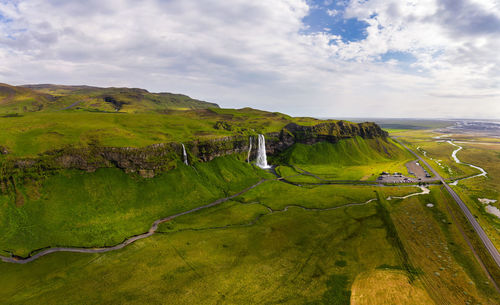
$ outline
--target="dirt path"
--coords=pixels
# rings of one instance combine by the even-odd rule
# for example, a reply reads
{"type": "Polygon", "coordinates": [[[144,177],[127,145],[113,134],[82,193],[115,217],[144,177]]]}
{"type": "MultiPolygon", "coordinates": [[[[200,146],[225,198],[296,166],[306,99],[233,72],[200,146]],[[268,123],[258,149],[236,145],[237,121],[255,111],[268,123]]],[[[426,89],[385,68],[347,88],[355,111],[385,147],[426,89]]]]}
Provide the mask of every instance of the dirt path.
{"type": "Polygon", "coordinates": [[[395,197],[390,196],[385,200],[400,199],[405,199],[413,196],[429,194],[430,192],[431,191],[427,188],[423,186],[419,186],[422,192],[418,193],[415,193],[400,197],[401,196],[393,196],[395,197]]]}

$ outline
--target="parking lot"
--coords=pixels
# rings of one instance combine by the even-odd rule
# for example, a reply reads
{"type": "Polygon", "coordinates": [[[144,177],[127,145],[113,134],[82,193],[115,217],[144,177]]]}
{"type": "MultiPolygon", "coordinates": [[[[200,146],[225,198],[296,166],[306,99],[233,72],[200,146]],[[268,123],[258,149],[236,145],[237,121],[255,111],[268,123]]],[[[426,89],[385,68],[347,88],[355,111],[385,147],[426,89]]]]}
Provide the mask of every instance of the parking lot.
{"type": "Polygon", "coordinates": [[[377,181],[385,183],[408,183],[431,182],[435,182],[437,179],[429,174],[425,168],[423,168],[417,160],[406,163],[405,165],[407,168],[408,173],[402,174],[404,173],[394,173],[382,172],[377,179],[377,181]]]}

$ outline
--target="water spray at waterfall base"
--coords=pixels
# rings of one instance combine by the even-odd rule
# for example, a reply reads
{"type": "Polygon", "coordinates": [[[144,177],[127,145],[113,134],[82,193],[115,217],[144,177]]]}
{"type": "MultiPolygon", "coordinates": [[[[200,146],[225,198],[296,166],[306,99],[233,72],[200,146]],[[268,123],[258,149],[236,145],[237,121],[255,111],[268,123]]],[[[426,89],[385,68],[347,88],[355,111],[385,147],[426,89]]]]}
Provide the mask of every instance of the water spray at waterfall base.
{"type": "Polygon", "coordinates": [[[267,163],[266,147],[265,143],[265,139],[264,135],[260,134],[258,136],[258,150],[257,154],[256,165],[263,169],[267,169],[271,167],[267,163]]]}
{"type": "Polygon", "coordinates": [[[182,147],[183,156],[184,162],[186,165],[189,165],[187,155],[184,144],[181,143],[182,147]]]}

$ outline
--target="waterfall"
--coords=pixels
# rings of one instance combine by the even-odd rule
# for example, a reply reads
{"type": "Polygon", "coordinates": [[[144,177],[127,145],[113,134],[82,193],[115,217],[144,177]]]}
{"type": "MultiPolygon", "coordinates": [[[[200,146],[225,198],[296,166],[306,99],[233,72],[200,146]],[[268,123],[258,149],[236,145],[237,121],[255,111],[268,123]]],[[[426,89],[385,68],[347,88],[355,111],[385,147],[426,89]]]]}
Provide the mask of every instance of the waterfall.
{"type": "Polygon", "coordinates": [[[266,148],[265,143],[265,139],[264,135],[260,134],[258,136],[258,152],[257,156],[256,165],[263,169],[270,168],[270,167],[267,163],[266,148]]]}
{"type": "Polygon", "coordinates": [[[189,165],[188,160],[187,154],[185,148],[184,144],[181,143],[182,147],[183,156],[184,162],[186,165],[189,165]]]}
{"type": "Polygon", "coordinates": [[[252,148],[252,138],[250,135],[249,140],[249,148],[247,156],[247,163],[251,162],[250,161],[250,156],[252,148]]]}

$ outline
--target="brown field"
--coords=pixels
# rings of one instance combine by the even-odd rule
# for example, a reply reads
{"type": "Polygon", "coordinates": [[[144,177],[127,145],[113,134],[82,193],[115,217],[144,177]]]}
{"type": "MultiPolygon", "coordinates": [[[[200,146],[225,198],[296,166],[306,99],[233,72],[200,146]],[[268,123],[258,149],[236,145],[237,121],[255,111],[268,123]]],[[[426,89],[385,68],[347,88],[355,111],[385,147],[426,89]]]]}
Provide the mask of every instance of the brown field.
{"type": "Polygon", "coordinates": [[[351,288],[351,305],[411,305],[434,304],[434,302],[423,288],[410,283],[406,274],[402,271],[390,270],[373,270],[371,271],[362,273],[357,276],[351,288]]]}

